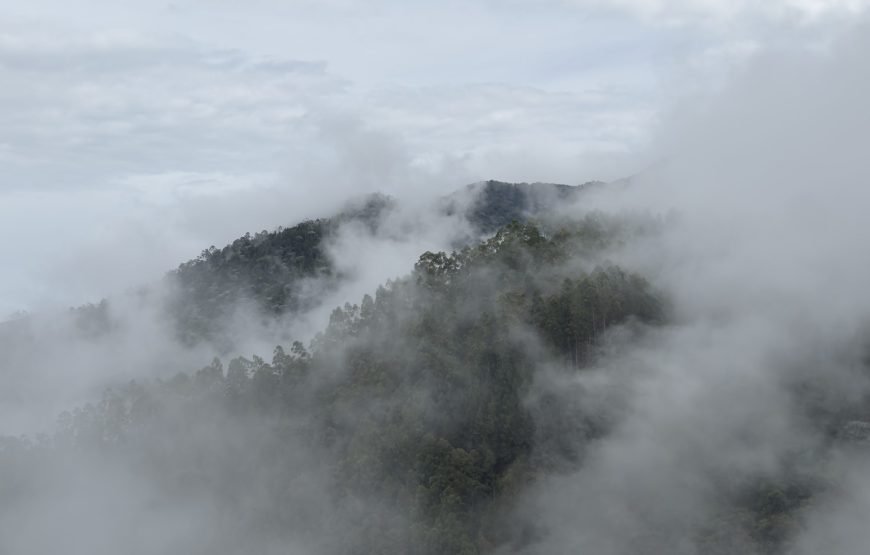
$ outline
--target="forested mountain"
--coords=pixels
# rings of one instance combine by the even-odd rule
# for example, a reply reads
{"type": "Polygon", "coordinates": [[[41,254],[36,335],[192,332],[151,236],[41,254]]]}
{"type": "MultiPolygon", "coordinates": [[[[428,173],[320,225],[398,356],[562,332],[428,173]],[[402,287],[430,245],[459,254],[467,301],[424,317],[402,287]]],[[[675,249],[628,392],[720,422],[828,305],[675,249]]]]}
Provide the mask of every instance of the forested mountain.
{"type": "Polygon", "coordinates": [[[266,315],[278,315],[306,310],[317,304],[324,293],[333,290],[343,277],[334,269],[326,251],[327,243],[342,225],[353,222],[366,226],[371,231],[375,231],[384,213],[394,207],[394,201],[381,195],[372,195],[356,206],[350,206],[335,217],[304,221],[291,227],[245,235],[220,249],[213,246],[203,251],[199,257],[182,264],[167,276],[171,291],[167,306],[180,335],[189,343],[203,338],[218,339],[214,336],[226,333],[220,324],[232,316],[232,311],[239,303],[248,302],[266,315]]]}
{"type": "MultiPolygon", "coordinates": [[[[334,216],[304,221],[289,227],[245,235],[220,248],[211,246],[195,258],[181,264],[166,276],[164,285],[170,294],[165,298],[155,298],[149,287],[138,292],[152,302],[163,303],[180,338],[189,345],[204,339],[230,347],[233,341],[232,330],[227,330],[224,325],[241,305],[267,318],[303,312],[317,306],[347,278],[336,269],[327,250],[344,225],[361,225],[370,233],[377,233],[384,218],[392,211],[398,209],[397,201],[377,193],[350,204],[334,216]]],[[[458,217],[469,225],[471,234],[457,238],[459,247],[491,234],[514,221],[522,222],[541,217],[545,218],[562,203],[575,202],[582,191],[601,182],[593,182],[578,186],[489,181],[473,185],[442,199],[432,209],[437,213],[458,217]]],[[[91,334],[110,325],[104,303],[80,307],[74,310],[85,334],[91,334]]]]}
{"type": "Polygon", "coordinates": [[[582,461],[584,444],[608,432],[608,416],[588,412],[549,393],[530,406],[524,399],[536,388],[536,377],[550,360],[568,373],[579,371],[594,355],[597,343],[611,327],[634,322],[654,325],[665,318],[665,304],[642,278],[612,266],[577,272],[570,263],[576,252],[599,247],[601,222],[589,219],[548,237],[531,224],[512,223],[487,241],[452,254],[424,253],[413,273],[333,312],[329,325],[307,348],[297,341],[287,350],[277,346],[270,363],[260,357],[232,359],[225,370],[219,359],[202,369],[164,382],[134,383],[108,391],[101,402],[62,415],[58,436],[35,445],[7,445],[3,451],[3,476],[20,474],[17,489],[0,495],[22,495],[33,466],[21,462],[31,457],[62,457],[67,450],[120,458],[159,484],[161,503],[210,498],[223,509],[219,528],[209,530],[204,546],[233,545],[227,552],[254,551],[273,542],[304,541],[309,548],[322,553],[485,553],[505,544],[520,548],[534,543],[534,529],[516,532],[506,522],[517,492],[539,475],[582,461]],[[318,499],[305,499],[313,486],[318,499]],[[251,495],[258,504],[247,506],[251,495]]]}
{"type": "MultiPolygon", "coordinates": [[[[627,472],[584,485],[576,516],[559,508],[560,485],[602,465],[603,454],[624,439],[646,377],[619,353],[638,351],[681,326],[667,295],[638,273],[610,262],[611,255],[655,239],[669,229],[665,219],[637,214],[554,216],[558,204],[576,200],[585,188],[489,182],[475,186],[473,203],[446,199],[444,211],[459,210],[484,237],[450,252],[423,252],[407,274],[333,310],[328,323],[310,342],[294,341],[248,358],[235,355],[165,377],[114,383],[97,401],[64,411],[53,434],[0,440],[0,552],[62,552],[64,533],[80,540],[74,553],[141,553],[482,554],[576,552],[612,553],[789,554],[808,514],[844,487],[843,452],[865,457],[870,428],[867,396],[836,397],[811,374],[784,381],[791,408],[813,441],[792,443],[752,466],[726,446],[711,452],[705,437],[700,461],[661,486],[627,472]],[[692,510],[692,502],[668,503],[689,491],[704,499],[703,510],[692,510]],[[50,535],[15,524],[44,520],[50,535]],[[64,512],[82,502],[90,509],[80,515],[64,512]],[[572,518],[583,531],[570,532],[572,518]]],[[[379,195],[336,217],[243,237],[221,249],[211,248],[170,274],[169,321],[188,343],[235,329],[233,305],[252,301],[264,315],[290,315],[315,305],[342,280],[325,250],[332,235],[349,222],[375,234],[395,202],[379,195]]],[[[70,311],[74,324],[85,339],[98,338],[114,326],[108,301],[70,311]]],[[[683,461],[666,451],[656,455],[678,469],[683,461]]],[[[662,461],[634,462],[662,475],[662,461]]],[[[691,429],[693,422],[669,422],[678,429],[691,429]]],[[[751,426],[740,441],[755,442],[751,426]]],[[[866,372],[866,357],[853,372],[866,372]]]]}
{"type": "Polygon", "coordinates": [[[578,186],[546,183],[510,183],[491,180],[467,186],[474,199],[470,205],[462,208],[457,207],[457,193],[444,200],[447,212],[462,211],[474,228],[485,234],[492,233],[513,221],[523,221],[551,213],[561,206],[569,205],[575,202],[583,192],[606,184],[596,181],[588,182],[578,186]]]}
{"type": "MultiPolygon", "coordinates": [[[[26,498],[30,512],[42,510],[55,501],[43,482],[66,465],[122,469],[132,501],[120,508],[95,507],[104,522],[80,524],[103,530],[105,547],[133,552],[358,554],[379,553],[469,554],[550,552],[548,524],[527,508],[530,493],[554,477],[569,475],[588,464],[589,450],[614,434],[625,414],[628,388],[583,386],[580,377],[594,378],[597,358],[625,342],[641,342],[650,331],[670,324],[669,301],[640,275],[598,261],[605,250],[640,235],[659,233],[661,222],[596,215],[552,226],[512,222],[484,241],[452,253],[425,252],[411,273],[333,311],[329,324],[308,346],[298,342],[275,348],[270,361],[260,356],[220,361],[166,380],[138,381],[106,390],[101,401],[62,414],[56,434],[33,439],[4,439],[0,449],[0,520],[15,523],[15,511],[26,498]],[[183,510],[184,528],[167,531],[160,509],[183,510]],[[127,544],[140,526],[161,535],[127,544]]],[[[638,513],[623,553],[670,553],[692,544],[691,553],[781,553],[813,498],[836,486],[812,471],[827,454],[805,452],[776,476],[742,472],[726,466],[711,471],[709,487],[718,500],[716,513],[678,529],[657,527],[655,514],[638,513]]],[[[317,244],[332,224],[314,220],[288,230],[242,239],[224,250],[211,250],[177,272],[191,282],[234,286],[245,275],[271,279],[317,272],[330,276],[317,244]],[[266,252],[280,253],[298,269],[247,266],[266,252]]],[[[114,486],[101,474],[85,473],[66,496],[87,498],[114,486]]],[[[865,441],[860,422],[845,427],[847,439],[836,439],[842,417],[829,414],[831,441],[865,441]]],[[[279,309],[298,301],[266,287],[252,290],[279,309]]]]}
{"type": "MultiPolygon", "coordinates": [[[[204,337],[212,339],[221,333],[220,324],[240,302],[249,302],[266,315],[278,315],[303,311],[317,305],[327,293],[334,291],[344,278],[333,266],[327,252],[328,245],[344,224],[361,223],[371,232],[376,232],[381,220],[389,211],[397,208],[396,201],[381,195],[372,195],[356,206],[349,207],[334,217],[305,221],[291,227],[245,235],[222,248],[209,247],[197,258],[182,264],[167,277],[174,291],[167,304],[179,330],[188,342],[204,337]]],[[[589,183],[578,187],[555,184],[517,184],[493,181],[468,186],[467,190],[444,198],[435,209],[447,215],[458,215],[467,222],[475,233],[459,241],[468,242],[490,234],[514,221],[523,221],[547,215],[562,203],[574,202],[583,190],[598,183],[589,183]]]]}

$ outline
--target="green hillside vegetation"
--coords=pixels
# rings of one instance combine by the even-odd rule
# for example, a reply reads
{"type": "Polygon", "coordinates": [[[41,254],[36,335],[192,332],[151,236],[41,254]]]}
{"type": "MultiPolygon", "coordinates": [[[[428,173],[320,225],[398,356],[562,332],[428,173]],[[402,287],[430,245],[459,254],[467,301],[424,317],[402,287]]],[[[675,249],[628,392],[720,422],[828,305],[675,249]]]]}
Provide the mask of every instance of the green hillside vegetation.
{"type": "MultiPolygon", "coordinates": [[[[148,482],[155,505],[208,507],[211,525],[195,553],[267,552],[263,546],[292,545],[323,554],[415,553],[438,554],[536,553],[536,542],[547,533],[532,516],[520,510],[523,493],[543,479],[582,468],[588,448],[609,435],[619,419],[619,400],[591,399],[580,390],[561,395],[545,382],[586,372],[615,328],[642,335],[646,329],[669,324],[668,303],[642,276],[600,261],[602,250],[650,227],[598,215],[557,227],[513,222],[482,243],[451,253],[423,253],[409,276],[387,283],[357,303],[335,309],[326,328],[307,346],[299,342],[274,349],[271,359],[239,357],[172,378],[110,389],[99,402],[63,414],[54,438],[4,439],[0,449],[0,475],[13,477],[0,486],[0,507],[13,507],[38,489],[41,472],[51,473],[58,461],[117,461],[148,482]]],[[[716,476],[712,486],[721,500],[721,513],[686,533],[706,553],[781,553],[801,524],[800,514],[826,486],[797,466],[776,476],[716,476]]],[[[208,302],[209,293],[195,291],[208,283],[230,288],[239,283],[264,283],[304,271],[329,275],[317,245],[329,224],[315,220],[289,230],[241,239],[223,251],[210,251],[178,271],[188,281],[193,304],[208,302]],[[259,260],[294,260],[293,271],[287,266],[250,263],[259,260]]],[[[300,301],[266,285],[252,292],[278,310],[300,301]]],[[[676,542],[664,532],[637,538],[638,545],[657,553],[676,542]]]]}
{"type": "MultiPolygon", "coordinates": [[[[180,483],[202,495],[216,490],[229,507],[270,479],[289,486],[298,478],[289,444],[320,456],[330,466],[325,486],[334,500],[367,500],[358,507],[346,506],[340,522],[342,543],[329,549],[340,553],[480,553],[497,544],[499,515],[509,509],[512,495],[527,482],[565,460],[577,462],[582,454],[574,437],[565,437],[565,425],[589,439],[606,432],[607,426],[593,415],[575,414],[576,407],[529,407],[523,402],[542,362],[564,360],[566,371],[578,371],[600,336],[610,327],[632,321],[655,323],[663,319],[663,304],[641,277],[608,266],[585,273],[567,272],[573,252],[596,237],[592,220],[548,238],[535,225],[512,223],[483,244],[452,254],[424,253],[410,276],[384,285],[359,303],[334,310],[328,327],[307,348],[297,342],[287,351],[277,347],[270,363],[259,357],[233,359],[224,370],[220,361],[190,375],[181,374],[167,382],[136,384],[108,392],[102,402],[63,415],[57,446],[122,453],[167,484],[180,483]],[[227,449],[237,442],[257,453],[258,472],[226,467],[227,449]],[[266,435],[234,437],[233,429],[246,430],[254,422],[266,435]],[[210,434],[201,429],[223,421],[239,421],[210,434]],[[192,430],[186,443],[177,438],[177,426],[192,430]],[[178,457],[200,461],[195,467],[177,463],[178,457]],[[547,410],[546,420],[536,424],[536,411],[547,410]],[[383,508],[372,513],[372,501],[383,508]],[[165,453],[164,441],[174,447],[165,453]]],[[[278,536],[301,528],[296,501],[280,497],[293,493],[276,487],[263,514],[252,518],[278,536]]]]}
{"type": "Polygon", "coordinates": [[[349,208],[332,218],[308,220],[291,227],[245,235],[220,249],[213,246],[203,251],[200,256],[181,265],[167,276],[172,292],[166,306],[183,340],[191,344],[203,338],[227,342],[231,340],[222,324],[233,317],[232,311],[242,303],[248,303],[267,317],[306,310],[316,305],[326,293],[333,291],[343,277],[333,270],[327,251],[328,243],[342,225],[355,222],[374,231],[381,216],[394,205],[392,200],[379,194],[367,198],[361,205],[349,208]]]}
{"type": "MultiPolygon", "coordinates": [[[[512,183],[491,180],[468,187],[475,193],[475,199],[463,214],[474,228],[484,234],[489,235],[514,221],[524,221],[544,217],[560,207],[577,201],[581,193],[593,187],[605,185],[601,182],[590,182],[577,186],[548,183],[512,183]]],[[[454,195],[445,199],[446,211],[451,214],[460,211],[454,195]]]]}
{"type": "MultiPolygon", "coordinates": [[[[164,281],[171,293],[163,302],[180,339],[189,345],[205,339],[229,351],[233,343],[233,330],[226,329],[226,322],[233,320],[233,312],[244,306],[265,320],[279,316],[298,314],[319,305],[328,294],[335,291],[346,277],[337,272],[329,255],[329,245],[343,225],[359,224],[371,232],[376,232],[384,215],[396,207],[396,200],[375,193],[348,207],[331,217],[304,221],[289,227],[245,235],[220,248],[212,246],[169,273],[164,281]]],[[[471,228],[484,235],[490,235],[513,221],[523,222],[538,217],[545,217],[561,201],[575,200],[584,187],[550,184],[518,184],[489,181],[476,194],[476,198],[463,213],[471,228]]],[[[111,328],[107,299],[98,303],[71,309],[84,336],[91,336],[111,328]]],[[[444,199],[442,209],[445,214],[455,214],[460,209],[454,196],[444,199]]],[[[150,303],[153,294],[147,286],[138,293],[150,303]]]]}

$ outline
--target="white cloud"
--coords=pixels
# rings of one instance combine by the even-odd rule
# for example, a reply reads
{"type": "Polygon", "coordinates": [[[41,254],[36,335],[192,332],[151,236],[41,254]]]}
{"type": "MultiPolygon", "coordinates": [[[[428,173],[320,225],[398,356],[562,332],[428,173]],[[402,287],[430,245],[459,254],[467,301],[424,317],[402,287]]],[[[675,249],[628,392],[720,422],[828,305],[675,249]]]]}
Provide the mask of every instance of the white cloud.
{"type": "MultiPolygon", "coordinates": [[[[90,209],[123,226],[128,218],[108,216],[134,208],[142,225],[161,226],[155,236],[178,234],[176,244],[207,246],[248,230],[291,223],[302,215],[316,215],[349,194],[370,191],[444,190],[486,178],[575,182],[635,173],[645,162],[634,155],[643,149],[664,100],[717,76],[768,43],[786,40],[810,42],[837,34],[833,20],[862,10],[865,1],[816,3],[798,0],[762,3],[521,0],[407,5],[390,0],[367,2],[188,2],[181,4],[87,0],[85,8],[52,0],[13,4],[0,19],[0,150],[0,203],[28,210],[7,209],[3,230],[30,229],[34,214],[51,213],[76,233],[66,233],[65,251],[89,250],[82,238],[100,233],[90,209]],[[713,27],[659,25],[661,22],[723,22],[713,27]],[[179,199],[168,217],[160,213],[161,199],[179,199]],[[255,201],[269,190],[281,201],[255,201]],[[819,22],[796,31],[795,20],[819,22]],[[280,211],[282,201],[294,208],[280,211]]],[[[40,302],[40,292],[58,288],[58,283],[34,275],[34,264],[18,278],[4,277],[2,307],[25,307],[40,302]]],[[[34,232],[25,236],[34,253],[54,253],[57,236],[34,232]]],[[[165,265],[167,259],[144,253],[133,267],[165,265]]],[[[29,248],[4,247],[4,257],[29,248]]],[[[118,281],[112,289],[134,284],[118,281]]]]}
{"type": "Polygon", "coordinates": [[[612,9],[626,12],[642,18],[668,24],[686,24],[692,22],[701,22],[714,25],[731,23],[738,19],[755,18],[770,20],[786,20],[807,24],[828,17],[838,17],[854,15],[863,11],[870,5],[866,0],[770,0],[762,2],[750,0],[563,0],[566,4],[580,8],[612,9]]]}

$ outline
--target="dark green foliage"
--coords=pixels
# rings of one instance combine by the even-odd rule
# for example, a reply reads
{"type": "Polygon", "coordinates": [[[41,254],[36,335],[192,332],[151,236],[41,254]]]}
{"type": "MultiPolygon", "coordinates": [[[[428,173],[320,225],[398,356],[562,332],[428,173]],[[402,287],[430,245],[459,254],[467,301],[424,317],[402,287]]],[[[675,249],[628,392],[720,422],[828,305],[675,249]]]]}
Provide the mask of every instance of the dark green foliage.
{"type": "Polygon", "coordinates": [[[348,374],[331,403],[329,420],[348,440],[339,450],[342,472],[337,476],[349,491],[375,483],[394,493],[417,521],[411,532],[421,553],[477,553],[496,539],[483,540],[485,522],[492,521],[518,483],[545,469],[528,466],[533,453],[565,448],[548,444],[549,437],[536,435],[535,423],[524,401],[541,360],[566,358],[579,368],[576,343],[591,346],[608,327],[631,318],[653,321],[661,316],[660,304],[643,280],[614,268],[595,270],[591,275],[573,273],[567,263],[581,234],[567,231],[548,239],[534,225],[513,223],[479,246],[453,254],[429,253],[422,255],[412,276],[380,290],[375,300],[336,311],[326,332],[314,343],[321,349],[352,340],[354,346],[347,350],[348,374]],[[562,342],[562,328],[547,327],[564,315],[570,330],[570,343],[562,342]],[[517,336],[533,331],[543,340],[536,348],[523,343],[517,336]],[[336,413],[366,414],[365,418],[341,423],[336,413]],[[552,287],[552,276],[563,274],[563,287],[552,287]]]}
{"type": "MultiPolygon", "coordinates": [[[[198,257],[182,264],[165,278],[171,292],[164,305],[180,338],[190,345],[206,338],[229,353],[233,344],[233,330],[226,329],[226,323],[233,320],[237,310],[246,310],[265,322],[277,316],[301,312],[318,305],[328,293],[334,291],[344,277],[336,272],[328,255],[328,243],[345,223],[360,225],[372,233],[377,230],[385,213],[393,209],[395,204],[391,198],[376,194],[349,205],[334,217],[305,221],[291,227],[245,235],[221,248],[212,246],[202,251],[198,257]]],[[[489,181],[476,193],[477,197],[465,216],[478,232],[489,234],[515,221],[522,222],[538,217],[544,217],[562,202],[576,199],[578,194],[596,183],[589,183],[577,187],[551,184],[517,184],[489,181]]],[[[95,337],[112,329],[108,300],[71,310],[84,337],[95,337]]],[[[584,223],[587,245],[593,246],[592,239],[611,240],[615,230],[604,221],[591,218],[584,223]]],[[[449,215],[459,210],[455,199],[447,196],[441,208],[449,215]]],[[[145,287],[136,294],[144,305],[153,303],[153,291],[145,287]]],[[[0,323],[0,335],[5,331],[0,323]]]]}
{"type": "Polygon", "coordinates": [[[466,214],[470,223],[485,234],[492,233],[514,221],[525,221],[530,218],[540,218],[563,204],[575,201],[584,190],[601,183],[593,182],[578,186],[544,183],[508,183],[491,180],[479,185],[479,195],[466,214]]]}
{"type": "Polygon", "coordinates": [[[246,303],[255,312],[267,317],[306,310],[318,304],[325,293],[334,290],[342,277],[334,272],[327,250],[328,242],[342,225],[354,222],[375,232],[384,213],[392,208],[394,201],[381,195],[371,195],[356,206],[349,206],[335,217],[305,221],[292,227],[244,235],[221,249],[213,246],[203,251],[197,258],[182,264],[167,277],[173,291],[167,307],[182,338],[190,343],[205,338],[231,343],[230,332],[222,328],[223,323],[233,318],[233,311],[246,303]]]}
{"type": "MultiPolygon", "coordinates": [[[[135,383],[106,392],[101,401],[62,415],[57,436],[49,446],[22,445],[11,439],[0,444],[0,465],[24,475],[27,462],[59,451],[107,453],[159,483],[165,500],[194,499],[219,507],[228,522],[218,545],[220,552],[251,551],[241,538],[309,544],[316,553],[366,554],[371,553],[474,554],[532,547],[537,530],[528,521],[514,527],[510,516],[523,492],[541,476],[576,469],[584,463],[585,444],[608,435],[612,422],[584,407],[584,396],[534,389],[545,368],[564,377],[576,376],[594,357],[599,344],[615,326],[662,323],[665,303],[642,277],[605,263],[582,271],[578,261],[621,239],[623,228],[599,216],[547,233],[529,223],[510,222],[484,243],[453,253],[423,253],[410,276],[386,284],[357,304],[336,308],[326,329],[307,348],[298,342],[274,350],[270,362],[258,356],[233,358],[225,367],[219,359],[195,372],[144,385],[135,383]]],[[[306,301],[295,289],[275,287],[314,275],[332,277],[320,245],[331,224],[315,220],[287,230],[244,237],[223,250],[210,250],[177,271],[181,292],[192,297],[179,305],[179,318],[193,326],[224,317],[223,300],[249,295],[274,312],[302,307],[306,301]]],[[[798,474],[793,479],[767,480],[721,488],[728,507],[696,540],[711,552],[777,551],[797,524],[794,516],[814,491],[798,474]]],[[[28,491],[26,481],[14,486],[0,484],[0,499],[6,501],[28,491]]]]}
{"type": "Polygon", "coordinates": [[[317,279],[326,289],[334,285],[334,277],[323,243],[335,224],[327,220],[315,220],[301,223],[291,228],[241,237],[222,249],[208,248],[198,258],[180,265],[169,277],[174,289],[169,308],[185,338],[192,341],[200,337],[210,337],[221,331],[219,325],[232,317],[231,311],[244,301],[252,303],[256,309],[275,315],[308,307],[312,302],[302,289],[302,279],[317,279]]]}
{"type": "MultiPolygon", "coordinates": [[[[364,500],[358,509],[351,503],[340,524],[350,542],[329,548],[342,553],[481,553],[500,545],[499,515],[510,510],[512,497],[556,460],[579,460],[579,452],[566,446],[551,426],[562,418],[574,416],[572,407],[553,404],[540,432],[525,400],[542,361],[570,361],[566,373],[582,366],[578,344],[588,350],[609,327],[634,318],[653,322],[661,315],[660,303],[641,278],[612,267],[581,273],[569,263],[578,246],[597,240],[586,222],[548,238],[534,225],[511,223],[482,244],[452,254],[424,253],[410,276],[387,284],[358,304],[335,309],[327,328],[313,341],[311,354],[297,341],[288,351],[277,346],[270,363],[259,357],[231,359],[225,370],[218,359],[189,377],[183,374],[146,388],[133,384],[121,391],[108,391],[101,403],[64,415],[60,438],[81,448],[132,450],[187,488],[208,487],[215,480],[245,488],[258,487],[256,475],[244,476],[207,458],[183,471],[166,468],[171,457],[160,452],[159,432],[171,414],[200,435],[203,418],[227,422],[260,422],[256,427],[287,436],[296,449],[318,453],[329,472],[328,488],[335,501],[364,500]],[[374,502],[380,506],[375,517],[365,509],[374,502]]],[[[250,262],[287,240],[287,252],[309,252],[316,260],[316,240],[324,224],[311,222],[312,241],[274,233],[242,240],[225,250],[206,253],[198,261],[182,267],[180,274],[202,286],[206,279],[223,287],[250,262]]],[[[267,518],[275,534],[299,532],[296,511],[282,516],[280,495],[267,518]]],[[[279,470],[286,450],[276,447],[268,460],[277,466],[269,475],[280,483],[295,484],[291,469],[279,470]]],[[[214,450],[232,449],[234,423],[214,450]]],[[[232,487],[219,495],[231,500],[242,493],[232,487]]],[[[273,446],[255,442],[256,448],[269,452],[273,446]]]]}

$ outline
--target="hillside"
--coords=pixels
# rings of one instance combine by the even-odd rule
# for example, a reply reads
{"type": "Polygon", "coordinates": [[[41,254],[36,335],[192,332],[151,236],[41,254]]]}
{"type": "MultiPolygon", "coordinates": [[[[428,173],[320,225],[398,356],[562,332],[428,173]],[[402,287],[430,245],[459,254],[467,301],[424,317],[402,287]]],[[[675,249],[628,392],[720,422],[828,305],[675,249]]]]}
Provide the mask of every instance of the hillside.
{"type": "MultiPolygon", "coordinates": [[[[453,253],[422,253],[412,273],[332,312],[329,325],[308,345],[298,342],[276,347],[271,356],[236,357],[164,380],[137,381],[107,390],[101,401],[62,414],[56,435],[36,440],[5,439],[0,451],[0,474],[13,477],[0,492],[2,506],[12,508],[25,496],[37,507],[52,500],[41,497],[39,483],[63,460],[86,460],[88,465],[120,465],[147,498],[124,509],[123,522],[138,526],[154,525],[147,506],[185,506],[211,515],[168,544],[197,546],[193,553],[271,552],[289,544],[315,554],[411,553],[440,554],[538,553],[552,549],[548,524],[529,508],[536,490],[593,464],[596,446],[613,438],[627,417],[632,388],[597,368],[599,361],[670,326],[669,300],[638,275],[612,265],[579,267],[616,243],[659,231],[659,224],[594,215],[548,231],[531,224],[511,223],[486,240],[453,253]]],[[[665,554],[690,541],[705,553],[781,553],[800,526],[800,515],[835,484],[820,472],[833,445],[859,445],[865,438],[861,422],[847,423],[848,414],[812,402],[811,387],[798,395],[807,409],[830,411],[819,432],[832,434],[826,451],[793,453],[776,476],[723,463],[706,469],[704,478],[718,500],[715,513],[682,522],[678,529],[661,528],[656,514],[641,506],[627,548],[665,554]]],[[[259,245],[288,244],[302,260],[317,261],[315,240],[328,226],[314,221],[301,243],[280,231],[265,236],[259,245]]],[[[106,488],[103,475],[85,475],[84,492],[106,488]]],[[[253,240],[236,248],[252,261],[257,246],[253,240]]],[[[195,264],[202,272],[220,255],[216,250],[195,264]]]]}
{"type": "MultiPolygon", "coordinates": [[[[674,310],[669,294],[635,270],[610,261],[649,248],[668,234],[675,222],[647,215],[558,214],[559,205],[576,200],[585,187],[490,183],[474,186],[463,216],[483,237],[451,252],[423,252],[408,273],[332,310],[329,323],[308,342],[291,340],[268,353],[218,358],[197,370],[179,358],[165,362],[182,372],[113,383],[98,400],[63,412],[53,433],[34,437],[0,437],[0,523],[50,513],[61,495],[68,503],[91,503],[90,522],[72,521],[110,551],[125,550],[134,529],[161,529],[161,534],[143,539],[131,553],[284,553],[288,548],[315,555],[393,553],[493,555],[585,551],[600,553],[790,554],[809,519],[847,486],[851,470],[841,461],[866,458],[870,399],[866,393],[839,394],[827,374],[801,371],[803,363],[787,359],[770,364],[781,373],[782,402],[801,433],[775,426],[774,434],[795,436],[775,450],[759,445],[767,421],[739,408],[754,393],[737,381],[725,381],[708,403],[735,406],[729,420],[699,424],[666,416],[665,425],[642,418],[644,403],[667,406],[662,400],[693,387],[693,374],[659,384],[649,365],[674,356],[667,339],[686,333],[685,316],[674,310]],[[188,524],[166,536],[164,510],[177,510],[188,524]],[[691,498],[664,511],[671,497],[691,498]],[[687,441],[666,446],[670,433],[687,441]],[[622,453],[627,444],[645,456],[622,453]],[[484,230],[510,219],[490,235],[484,230]],[[727,446],[708,439],[717,432],[727,446]],[[78,473],[63,479],[68,464],[78,473]],[[565,513],[562,502],[579,510],[565,513]]],[[[190,343],[239,330],[232,309],[239,302],[253,302],[266,317],[305,311],[347,278],[333,268],[327,245],[344,224],[376,235],[395,203],[375,196],[336,217],[243,237],[220,249],[210,248],[166,277],[174,284],[170,320],[190,343]]],[[[110,301],[69,312],[83,343],[71,342],[73,350],[102,337],[117,340],[110,301]]],[[[830,367],[854,351],[850,375],[869,375],[864,342],[851,341],[816,356],[830,367]]],[[[29,327],[10,325],[19,349],[39,349],[39,336],[29,327]]],[[[699,357],[696,373],[727,360],[699,357]]],[[[681,349],[702,348],[709,337],[693,337],[681,349]]],[[[447,198],[445,210],[460,210],[457,198],[447,198]]]]}
{"type": "Polygon", "coordinates": [[[544,217],[562,207],[575,203],[583,192],[606,184],[594,180],[577,186],[547,183],[512,183],[490,180],[468,186],[466,193],[470,192],[474,199],[469,206],[462,208],[456,207],[458,192],[444,199],[448,212],[464,210],[464,214],[473,227],[484,234],[490,234],[514,221],[525,221],[536,218],[544,217]]]}
{"type": "MultiPolygon", "coordinates": [[[[585,274],[569,270],[572,253],[595,246],[600,223],[589,219],[550,238],[532,225],[513,223],[483,243],[454,254],[424,253],[411,274],[333,312],[329,326],[308,346],[276,347],[270,363],[259,357],[231,359],[226,369],[219,360],[196,372],[180,374],[168,382],[136,383],[109,391],[101,402],[63,415],[57,436],[41,447],[12,447],[2,462],[73,450],[120,458],[155,482],[162,504],[218,496],[212,501],[226,508],[232,525],[215,537],[247,552],[267,543],[301,538],[322,553],[485,553],[506,542],[522,547],[532,539],[508,532],[506,517],[519,489],[539,476],[582,460],[584,443],[609,432],[608,415],[590,413],[538,381],[546,361],[560,362],[569,375],[593,360],[596,345],[612,326],[662,322],[665,306],[641,277],[607,266],[585,274]],[[539,345],[518,343],[515,335],[525,328],[540,336],[539,345]],[[304,484],[315,475],[320,482],[314,500],[304,484]],[[241,510],[250,494],[258,498],[256,510],[241,510]],[[522,400],[535,390],[541,401],[529,406],[522,400]],[[304,457],[314,454],[320,459],[315,468],[304,457]],[[286,484],[269,492],[261,489],[270,483],[286,484]],[[315,516],[322,509],[331,513],[325,522],[315,516]]],[[[26,485],[28,469],[18,468],[26,485]]]]}
{"type": "MultiPolygon", "coordinates": [[[[334,268],[328,252],[330,244],[345,225],[360,224],[371,233],[377,233],[383,219],[392,211],[400,209],[395,200],[377,193],[350,204],[336,215],[301,222],[285,228],[245,235],[220,248],[211,246],[195,258],[181,264],[167,275],[163,285],[170,292],[165,299],[152,301],[162,303],[179,337],[189,345],[205,339],[229,349],[233,343],[232,331],[225,327],[240,307],[259,312],[265,319],[302,313],[320,305],[329,294],[335,292],[347,278],[334,268]]],[[[474,233],[460,238],[459,247],[489,235],[514,221],[522,222],[545,218],[561,204],[576,201],[581,192],[597,182],[577,186],[486,181],[442,198],[431,210],[447,216],[460,216],[474,233]]],[[[108,326],[105,304],[79,307],[76,315],[85,333],[93,333],[108,326]]],[[[152,295],[147,288],[139,294],[152,295]]]]}
{"type": "MultiPolygon", "coordinates": [[[[182,264],[167,277],[174,291],[168,303],[169,309],[183,337],[189,342],[204,337],[213,339],[223,334],[221,323],[230,318],[235,307],[242,302],[250,302],[267,316],[302,312],[318,305],[327,294],[334,291],[345,278],[334,269],[326,249],[344,224],[363,223],[370,232],[377,232],[380,220],[392,210],[400,209],[395,200],[379,195],[374,195],[332,217],[302,222],[291,227],[244,236],[221,248],[210,247],[195,259],[182,264]]],[[[486,181],[443,198],[434,209],[448,216],[460,215],[475,233],[463,239],[465,243],[487,236],[514,221],[521,222],[548,217],[557,207],[576,201],[581,193],[598,182],[577,186],[486,181]]]]}

